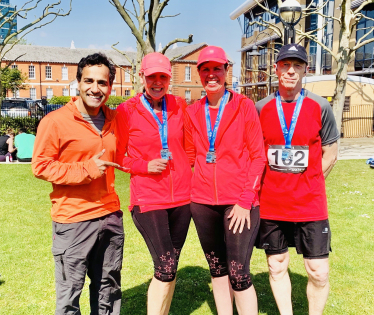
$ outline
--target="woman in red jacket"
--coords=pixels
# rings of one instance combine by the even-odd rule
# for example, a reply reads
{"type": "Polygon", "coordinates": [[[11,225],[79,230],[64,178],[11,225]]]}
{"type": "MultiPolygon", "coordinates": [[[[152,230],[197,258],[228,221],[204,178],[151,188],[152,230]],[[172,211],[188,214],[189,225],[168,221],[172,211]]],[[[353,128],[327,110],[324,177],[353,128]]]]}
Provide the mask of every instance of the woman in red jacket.
{"type": "Polygon", "coordinates": [[[195,168],[192,181],[191,200],[191,211],[205,256],[208,262],[212,278],[213,292],[218,314],[233,314],[232,302],[234,297],[239,314],[257,314],[257,297],[250,278],[249,263],[259,227],[259,213],[258,192],[265,161],[263,138],[258,116],[252,101],[245,97],[225,88],[229,64],[225,53],[220,47],[208,46],[202,50],[198,58],[198,71],[207,96],[198,101],[187,109],[189,120],[186,126],[187,134],[195,146],[187,151],[191,159],[195,157],[195,168]]]}
{"type": "Polygon", "coordinates": [[[144,57],[141,65],[140,76],[145,92],[134,97],[118,107],[118,124],[117,163],[121,165],[123,170],[131,174],[130,188],[131,192],[131,202],[130,209],[134,223],[145,240],[154,262],[154,275],[148,290],[148,299],[147,314],[168,314],[175,286],[175,279],[179,256],[186,238],[191,217],[190,209],[190,185],[192,173],[184,146],[184,125],[186,102],[180,98],[167,94],[171,76],[171,65],[167,57],[159,53],[151,53],[144,57]]]}

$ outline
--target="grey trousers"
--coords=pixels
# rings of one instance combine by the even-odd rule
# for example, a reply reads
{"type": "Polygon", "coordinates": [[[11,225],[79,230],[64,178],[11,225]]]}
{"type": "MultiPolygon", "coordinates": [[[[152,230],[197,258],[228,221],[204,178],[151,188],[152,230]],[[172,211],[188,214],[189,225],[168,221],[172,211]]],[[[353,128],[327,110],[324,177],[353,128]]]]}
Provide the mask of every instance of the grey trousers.
{"type": "Polygon", "coordinates": [[[103,217],[78,223],[64,224],[53,222],[53,241],[52,252],[54,256],[55,264],[56,296],[56,308],[55,315],[81,315],[79,301],[84,284],[86,273],[91,281],[89,288],[90,294],[91,315],[119,315],[121,303],[121,273],[123,252],[124,236],[122,217],[123,212],[120,210],[103,217]]]}

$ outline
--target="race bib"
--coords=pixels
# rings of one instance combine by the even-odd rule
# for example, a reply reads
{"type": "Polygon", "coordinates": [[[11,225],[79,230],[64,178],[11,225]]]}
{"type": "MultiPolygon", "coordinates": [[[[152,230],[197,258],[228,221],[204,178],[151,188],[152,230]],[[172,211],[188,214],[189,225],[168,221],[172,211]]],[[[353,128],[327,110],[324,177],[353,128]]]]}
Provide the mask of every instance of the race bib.
{"type": "Polygon", "coordinates": [[[305,171],[308,166],[309,152],[309,146],[291,146],[291,149],[286,149],[284,145],[270,145],[268,151],[268,162],[271,170],[287,173],[301,173],[305,171]]]}

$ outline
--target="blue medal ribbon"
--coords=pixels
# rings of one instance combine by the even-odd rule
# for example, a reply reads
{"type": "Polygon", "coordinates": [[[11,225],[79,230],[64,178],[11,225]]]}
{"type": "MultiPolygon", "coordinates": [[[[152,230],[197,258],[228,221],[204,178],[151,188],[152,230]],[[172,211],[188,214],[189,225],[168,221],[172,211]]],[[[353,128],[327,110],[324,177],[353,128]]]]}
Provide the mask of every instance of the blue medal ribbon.
{"type": "Polygon", "coordinates": [[[285,141],[285,148],[287,149],[291,149],[291,143],[294,133],[296,125],[302,105],[304,97],[304,89],[302,89],[298,98],[297,101],[292,117],[290,128],[288,129],[282,106],[281,99],[279,92],[278,90],[276,93],[276,105],[279,118],[283,134],[285,141]]]}
{"type": "Polygon", "coordinates": [[[167,115],[166,99],[167,98],[163,97],[162,102],[162,117],[163,121],[161,124],[161,122],[154,111],[146,97],[145,98],[144,94],[141,96],[141,100],[144,106],[151,114],[156,121],[157,125],[158,125],[159,131],[162,147],[162,149],[167,150],[168,150],[168,140],[167,142],[168,136],[167,115]]]}
{"type": "Polygon", "coordinates": [[[228,90],[225,90],[225,92],[222,98],[220,103],[219,110],[214,126],[214,129],[212,130],[210,115],[208,98],[206,97],[205,111],[207,130],[208,138],[210,146],[209,147],[209,152],[213,152],[215,151],[215,147],[214,147],[218,129],[223,113],[225,107],[228,101],[230,94],[228,90]]]}

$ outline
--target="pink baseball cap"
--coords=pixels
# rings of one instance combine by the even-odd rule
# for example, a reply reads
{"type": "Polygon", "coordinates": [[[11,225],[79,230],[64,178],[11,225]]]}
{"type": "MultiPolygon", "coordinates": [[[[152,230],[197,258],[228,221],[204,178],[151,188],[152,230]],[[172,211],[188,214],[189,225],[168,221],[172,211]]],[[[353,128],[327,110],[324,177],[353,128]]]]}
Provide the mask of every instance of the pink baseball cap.
{"type": "Polygon", "coordinates": [[[171,64],[168,58],[164,55],[160,53],[156,52],[145,55],[142,60],[140,72],[144,73],[145,77],[151,75],[155,73],[163,73],[171,77],[172,76],[171,69],[171,64]]]}
{"type": "Polygon", "coordinates": [[[204,62],[213,61],[217,62],[223,64],[229,63],[225,52],[221,47],[213,46],[206,46],[200,53],[198,57],[197,67],[198,66],[204,62]]]}

